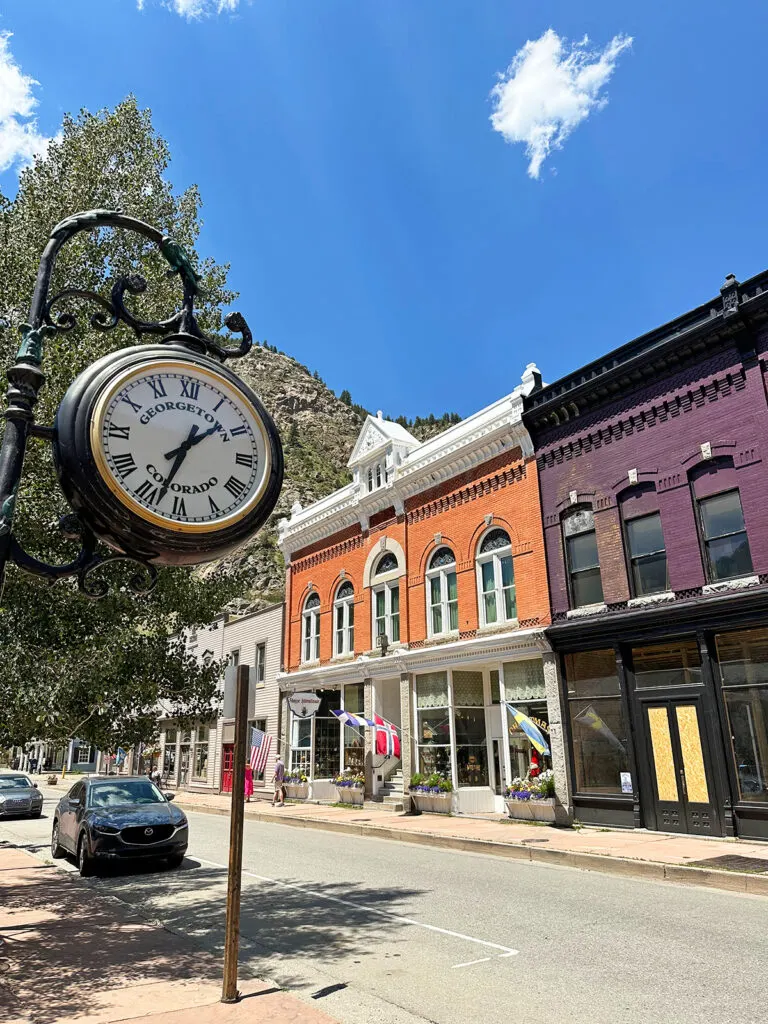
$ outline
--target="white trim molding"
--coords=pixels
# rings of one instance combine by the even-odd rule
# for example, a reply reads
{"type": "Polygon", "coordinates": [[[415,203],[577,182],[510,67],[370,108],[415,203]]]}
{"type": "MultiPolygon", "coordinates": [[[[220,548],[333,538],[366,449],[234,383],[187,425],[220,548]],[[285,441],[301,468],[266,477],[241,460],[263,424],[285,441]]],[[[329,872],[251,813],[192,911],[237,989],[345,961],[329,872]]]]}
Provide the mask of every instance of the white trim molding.
{"type": "MultiPolygon", "coordinates": [[[[289,518],[278,522],[278,542],[286,561],[290,562],[294,553],[358,523],[365,532],[372,516],[393,505],[398,516],[403,514],[408,499],[478,466],[504,452],[519,447],[525,459],[533,455],[533,447],[530,436],[522,421],[523,400],[531,381],[524,376],[524,382],[511,393],[427,441],[420,444],[404,427],[376,416],[367,418],[348,463],[353,472],[353,481],[305,508],[295,505],[289,518]],[[367,469],[370,464],[383,464],[386,468],[381,485],[369,491],[367,484],[367,469]]],[[[531,363],[525,373],[531,377],[531,363]]]]}

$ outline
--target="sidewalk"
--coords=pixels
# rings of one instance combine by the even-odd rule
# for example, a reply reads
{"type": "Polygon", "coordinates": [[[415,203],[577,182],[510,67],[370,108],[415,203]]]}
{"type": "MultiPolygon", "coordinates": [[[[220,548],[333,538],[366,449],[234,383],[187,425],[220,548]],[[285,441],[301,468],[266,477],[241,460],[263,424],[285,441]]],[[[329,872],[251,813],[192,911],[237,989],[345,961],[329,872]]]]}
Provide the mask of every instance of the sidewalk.
{"type": "MultiPolygon", "coordinates": [[[[601,872],[698,885],[768,896],[768,844],[729,839],[712,839],[645,831],[629,831],[592,828],[565,829],[514,822],[499,815],[471,817],[434,814],[406,815],[367,805],[350,808],[296,803],[275,810],[266,802],[246,804],[246,818],[339,832],[560,865],[601,872]]],[[[231,796],[178,791],[175,802],[186,809],[228,815],[231,796]]]]}
{"type": "Polygon", "coordinates": [[[257,1020],[262,1024],[333,1024],[331,1017],[262,982],[242,979],[239,988],[244,997],[239,1004],[221,1005],[221,960],[148,920],[127,905],[21,850],[0,846],[0,1023],[11,1024],[96,1024],[147,1021],[152,1024],[236,1024],[257,1020]]]}

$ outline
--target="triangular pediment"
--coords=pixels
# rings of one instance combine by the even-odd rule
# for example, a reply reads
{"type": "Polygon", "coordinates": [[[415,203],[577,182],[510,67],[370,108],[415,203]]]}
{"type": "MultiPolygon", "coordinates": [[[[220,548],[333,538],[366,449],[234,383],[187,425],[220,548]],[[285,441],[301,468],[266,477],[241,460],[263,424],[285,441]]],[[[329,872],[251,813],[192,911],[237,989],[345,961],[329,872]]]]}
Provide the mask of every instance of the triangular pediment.
{"type": "Polygon", "coordinates": [[[390,439],[377,424],[377,420],[369,415],[358,438],[347,465],[351,466],[367,456],[378,448],[384,446],[390,439]]]}

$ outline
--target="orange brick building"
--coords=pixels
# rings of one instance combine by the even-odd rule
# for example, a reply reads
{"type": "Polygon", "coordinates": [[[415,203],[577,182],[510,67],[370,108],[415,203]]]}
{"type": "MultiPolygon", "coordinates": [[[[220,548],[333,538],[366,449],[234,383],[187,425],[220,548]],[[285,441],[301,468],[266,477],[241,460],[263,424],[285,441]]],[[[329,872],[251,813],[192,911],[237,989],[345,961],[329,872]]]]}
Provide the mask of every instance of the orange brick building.
{"type": "Polygon", "coordinates": [[[531,754],[527,738],[509,722],[503,699],[525,709],[548,730],[556,769],[560,739],[556,671],[544,633],[550,616],[537,469],[530,439],[521,421],[523,397],[541,383],[537,369],[530,365],[516,391],[423,444],[397,424],[369,415],[349,460],[353,482],[305,509],[295,505],[290,519],[280,523],[280,542],[287,564],[283,692],[312,691],[321,696],[321,706],[312,721],[284,715],[284,743],[290,765],[311,775],[314,797],[334,799],[333,776],[346,767],[365,772],[369,795],[388,794],[388,803],[400,802],[412,772],[440,773],[453,782],[455,810],[489,810],[500,806],[505,783],[527,770],[531,754]],[[401,730],[402,762],[375,756],[368,731],[343,727],[331,712],[342,709],[370,717],[377,713],[401,730]]]}

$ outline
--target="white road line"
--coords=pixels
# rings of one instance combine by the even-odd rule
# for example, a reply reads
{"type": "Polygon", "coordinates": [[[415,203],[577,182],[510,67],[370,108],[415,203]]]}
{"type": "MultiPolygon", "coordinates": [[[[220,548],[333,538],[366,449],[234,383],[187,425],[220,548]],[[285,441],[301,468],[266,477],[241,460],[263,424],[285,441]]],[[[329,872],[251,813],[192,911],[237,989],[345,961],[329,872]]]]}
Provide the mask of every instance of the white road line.
{"type": "MultiPolygon", "coordinates": [[[[500,951],[502,958],[517,955],[519,951],[508,947],[471,936],[432,925],[350,900],[343,899],[293,883],[286,882],[243,870],[243,875],[264,882],[296,890],[309,896],[340,904],[347,907],[352,906],[367,913],[380,916],[407,925],[420,928],[492,949],[500,951]]],[[[226,871],[228,866],[189,854],[191,858],[226,871]]]]}
{"type": "Polygon", "coordinates": [[[490,961],[493,958],[489,957],[481,958],[467,962],[453,965],[453,969],[466,967],[490,961]]]}

